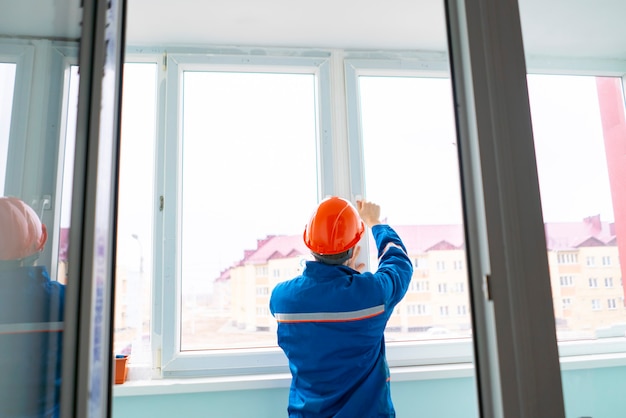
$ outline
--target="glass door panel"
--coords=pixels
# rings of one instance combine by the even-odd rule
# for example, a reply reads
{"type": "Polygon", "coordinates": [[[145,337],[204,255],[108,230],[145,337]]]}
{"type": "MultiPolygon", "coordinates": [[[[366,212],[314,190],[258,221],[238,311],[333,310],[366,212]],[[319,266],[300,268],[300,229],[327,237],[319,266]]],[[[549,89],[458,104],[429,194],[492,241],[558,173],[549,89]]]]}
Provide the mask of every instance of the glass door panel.
{"type": "Polygon", "coordinates": [[[78,89],[70,80],[71,64],[76,62],[81,31],[81,10],[76,3],[56,2],[45,5],[22,2],[0,1],[0,186],[0,342],[3,352],[0,362],[0,416],[59,417],[62,396],[72,400],[73,394],[61,392],[62,383],[63,357],[69,349],[62,344],[67,331],[66,310],[66,272],[67,253],[64,249],[68,224],[62,221],[63,209],[69,214],[69,201],[63,201],[65,181],[71,188],[72,170],[66,171],[64,164],[65,152],[74,148],[78,89]]]}
{"type": "Polygon", "coordinates": [[[619,43],[625,36],[620,16],[626,12],[624,5],[615,3],[610,7],[600,9],[581,3],[575,5],[552,1],[542,4],[520,0],[520,7],[528,71],[528,87],[551,282],[552,294],[560,356],[566,413],[567,417],[593,416],[620,417],[624,406],[621,395],[613,391],[626,365],[626,313],[624,283],[626,267],[626,126],[623,77],[626,72],[624,49],[619,43]]]}

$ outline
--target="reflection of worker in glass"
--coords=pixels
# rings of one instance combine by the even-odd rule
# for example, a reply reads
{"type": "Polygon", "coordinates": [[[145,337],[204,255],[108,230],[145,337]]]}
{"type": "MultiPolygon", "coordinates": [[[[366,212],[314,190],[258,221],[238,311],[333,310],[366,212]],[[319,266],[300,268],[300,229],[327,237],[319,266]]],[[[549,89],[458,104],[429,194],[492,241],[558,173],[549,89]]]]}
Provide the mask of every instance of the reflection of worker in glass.
{"type": "Polygon", "coordinates": [[[37,259],[47,240],[47,230],[33,210],[18,198],[0,197],[0,414],[1,418],[18,417],[58,417],[61,368],[61,351],[65,286],[50,279],[47,269],[43,266],[35,266],[37,259]]]}
{"type": "Polygon", "coordinates": [[[302,275],[277,285],[273,291],[269,308],[278,321],[278,342],[288,358],[292,377],[288,409],[290,417],[306,417],[365,418],[396,417],[390,394],[389,371],[385,357],[384,328],[395,307],[405,294],[412,276],[412,265],[402,241],[391,227],[380,223],[380,206],[369,202],[357,201],[358,212],[347,200],[335,197],[322,201],[305,228],[304,241],[316,260],[307,262],[302,275]],[[365,230],[365,224],[370,227],[378,248],[379,266],[375,273],[356,271],[364,267],[356,262],[360,248],[357,244],[365,230]]]}

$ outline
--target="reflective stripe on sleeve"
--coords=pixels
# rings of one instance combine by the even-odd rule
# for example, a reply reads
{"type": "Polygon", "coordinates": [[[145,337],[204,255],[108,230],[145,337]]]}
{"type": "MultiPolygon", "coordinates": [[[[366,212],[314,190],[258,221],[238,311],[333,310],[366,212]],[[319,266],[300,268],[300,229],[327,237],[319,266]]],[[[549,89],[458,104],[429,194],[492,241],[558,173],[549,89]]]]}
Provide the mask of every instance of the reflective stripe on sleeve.
{"type": "Polygon", "coordinates": [[[373,317],[381,314],[385,312],[385,305],[379,305],[373,307],[360,310],[345,312],[327,312],[305,313],[276,313],[275,316],[278,322],[286,323],[303,322],[344,322],[361,320],[373,317]]]}
{"type": "Polygon", "coordinates": [[[58,332],[63,331],[64,327],[63,322],[43,322],[39,323],[26,323],[4,324],[0,324],[0,334],[12,334],[27,333],[50,332],[58,332]]]}
{"type": "Polygon", "coordinates": [[[399,249],[404,253],[405,253],[404,249],[399,245],[392,242],[389,242],[385,247],[380,256],[379,259],[387,252],[390,247],[395,247],[399,249]]]}

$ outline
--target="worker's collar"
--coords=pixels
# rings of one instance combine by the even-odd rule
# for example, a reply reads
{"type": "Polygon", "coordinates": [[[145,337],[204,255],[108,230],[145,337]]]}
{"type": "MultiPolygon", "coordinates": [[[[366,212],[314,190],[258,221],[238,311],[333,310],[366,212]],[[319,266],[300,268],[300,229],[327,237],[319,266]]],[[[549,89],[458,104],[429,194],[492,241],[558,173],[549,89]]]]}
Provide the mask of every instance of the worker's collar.
{"type": "Polygon", "coordinates": [[[303,276],[310,276],[316,279],[325,279],[332,280],[344,275],[351,276],[355,274],[359,274],[359,272],[345,265],[331,265],[316,261],[306,261],[305,269],[303,272],[303,276]]]}

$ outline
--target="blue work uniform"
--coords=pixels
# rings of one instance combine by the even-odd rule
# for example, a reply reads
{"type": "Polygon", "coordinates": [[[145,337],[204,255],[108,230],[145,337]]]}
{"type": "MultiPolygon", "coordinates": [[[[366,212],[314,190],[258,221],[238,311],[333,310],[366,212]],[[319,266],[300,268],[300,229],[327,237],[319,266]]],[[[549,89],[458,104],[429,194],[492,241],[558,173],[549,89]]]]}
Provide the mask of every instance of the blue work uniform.
{"type": "Polygon", "coordinates": [[[273,290],[269,307],[278,322],[278,343],[287,356],[292,377],[289,399],[288,412],[290,418],[363,418],[396,417],[390,394],[390,376],[385,354],[384,329],[397,304],[406,293],[412,276],[412,265],[402,241],[393,229],[386,225],[375,225],[371,230],[378,248],[379,266],[375,273],[361,273],[344,265],[330,265],[314,261],[308,261],[301,276],[278,284],[273,290]]]}
{"type": "Polygon", "coordinates": [[[3,375],[0,379],[0,417],[5,418],[55,418],[59,416],[59,402],[61,382],[61,364],[63,313],[65,285],[51,280],[45,267],[36,267],[19,267],[8,270],[0,270],[0,345],[2,352],[0,359],[0,369],[3,375]]]}

